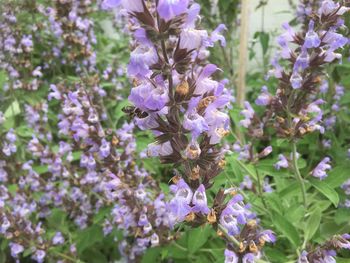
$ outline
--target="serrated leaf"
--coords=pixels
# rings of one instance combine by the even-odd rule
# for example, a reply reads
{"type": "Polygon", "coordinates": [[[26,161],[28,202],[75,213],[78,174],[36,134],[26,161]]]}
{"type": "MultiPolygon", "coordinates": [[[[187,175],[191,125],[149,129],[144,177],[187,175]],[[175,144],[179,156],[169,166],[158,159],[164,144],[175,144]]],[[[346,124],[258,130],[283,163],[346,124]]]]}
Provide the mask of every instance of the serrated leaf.
{"type": "Polygon", "coordinates": [[[337,207],[339,203],[339,197],[337,192],[332,188],[324,181],[321,181],[316,179],[310,178],[310,183],[321,193],[326,197],[337,207]]]}
{"type": "Polygon", "coordinates": [[[272,215],[272,220],[277,229],[289,240],[294,247],[298,247],[300,243],[300,238],[298,232],[291,222],[290,222],[284,217],[278,213],[276,212],[275,211],[272,215]]]}
{"type": "Polygon", "coordinates": [[[322,213],[321,212],[319,209],[315,209],[310,215],[306,222],[305,228],[304,233],[305,231],[305,240],[307,241],[311,240],[314,235],[316,232],[320,224],[321,220],[322,213]]]}

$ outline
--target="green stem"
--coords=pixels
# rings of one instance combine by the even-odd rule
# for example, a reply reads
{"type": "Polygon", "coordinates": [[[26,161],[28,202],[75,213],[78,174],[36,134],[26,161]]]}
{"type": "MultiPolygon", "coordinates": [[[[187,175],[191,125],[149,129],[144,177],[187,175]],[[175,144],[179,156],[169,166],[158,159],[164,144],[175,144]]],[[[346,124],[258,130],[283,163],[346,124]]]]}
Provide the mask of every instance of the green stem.
{"type": "Polygon", "coordinates": [[[307,202],[305,185],[302,177],[299,170],[297,160],[297,150],[295,141],[293,139],[292,144],[292,151],[293,149],[292,158],[294,171],[297,179],[300,185],[301,190],[302,192],[303,204],[306,210],[307,206],[307,202]]]}
{"type": "Polygon", "coordinates": [[[259,195],[262,201],[263,205],[264,206],[267,211],[268,209],[268,208],[263,195],[262,187],[262,183],[259,172],[258,171],[258,170],[255,165],[254,165],[256,173],[257,179],[258,189],[259,195]]]}
{"type": "Polygon", "coordinates": [[[187,248],[186,248],[182,246],[176,242],[173,242],[174,246],[175,246],[181,250],[183,251],[187,251],[187,248]]]}
{"type": "Polygon", "coordinates": [[[73,258],[67,255],[57,251],[51,250],[50,252],[54,253],[52,254],[56,254],[56,255],[66,259],[67,260],[71,261],[72,262],[76,262],[76,259],[73,258]]]}
{"type": "Polygon", "coordinates": [[[225,228],[220,224],[218,224],[218,227],[220,230],[221,231],[225,234],[226,238],[231,242],[237,247],[239,247],[240,243],[236,238],[230,235],[229,234],[225,228]]]}

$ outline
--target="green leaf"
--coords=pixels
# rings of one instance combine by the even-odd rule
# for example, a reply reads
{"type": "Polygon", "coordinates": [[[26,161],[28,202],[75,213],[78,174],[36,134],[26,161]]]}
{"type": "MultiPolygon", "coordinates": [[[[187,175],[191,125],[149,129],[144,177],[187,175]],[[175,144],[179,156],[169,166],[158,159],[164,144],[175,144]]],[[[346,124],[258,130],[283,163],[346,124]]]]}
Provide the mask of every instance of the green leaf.
{"type": "Polygon", "coordinates": [[[77,250],[80,255],[85,249],[86,249],[90,247],[103,239],[103,233],[101,227],[97,225],[92,225],[92,226],[83,230],[79,233],[77,235],[78,238],[76,243],[77,245],[77,250]]]}
{"type": "Polygon", "coordinates": [[[33,135],[33,130],[27,126],[23,125],[24,126],[21,126],[17,128],[16,129],[16,134],[17,134],[22,137],[24,137],[31,138],[33,135]]]}
{"type": "Polygon", "coordinates": [[[338,187],[344,183],[349,177],[349,166],[337,166],[328,173],[328,177],[325,180],[325,181],[330,187],[334,187],[332,188],[338,187]]]}
{"type": "Polygon", "coordinates": [[[325,181],[321,181],[316,179],[310,178],[310,181],[313,186],[326,197],[337,207],[339,203],[339,197],[336,191],[328,185],[325,181]]]}
{"type": "Polygon", "coordinates": [[[106,216],[110,214],[111,208],[109,207],[105,207],[101,208],[97,214],[93,217],[93,223],[96,224],[100,222],[106,218],[106,216]]]}
{"type": "Polygon", "coordinates": [[[346,208],[338,208],[336,211],[334,218],[334,222],[337,224],[341,224],[349,221],[350,215],[350,210],[346,208]]]}
{"type": "Polygon", "coordinates": [[[161,253],[161,248],[157,247],[155,248],[151,248],[147,250],[142,259],[141,263],[150,263],[159,262],[159,257],[161,253]]]}
{"type": "Polygon", "coordinates": [[[4,114],[5,119],[6,118],[10,118],[13,117],[17,115],[21,112],[19,102],[16,100],[14,100],[11,104],[6,110],[4,114]]]}
{"type": "Polygon", "coordinates": [[[269,34],[265,32],[259,32],[259,37],[260,43],[262,47],[263,53],[265,55],[267,53],[269,45],[269,34]]]}
{"type": "Polygon", "coordinates": [[[321,212],[319,209],[315,209],[311,214],[307,220],[306,222],[305,229],[305,240],[307,241],[311,240],[314,235],[316,232],[320,224],[321,220],[322,213],[321,212]]]}
{"type": "Polygon", "coordinates": [[[63,211],[59,209],[53,209],[51,213],[51,214],[47,220],[48,221],[48,225],[54,229],[57,229],[65,233],[67,228],[66,217],[67,219],[67,214],[63,211]]]}
{"type": "Polygon", "coordinates": [[[46,165],[36,165],[38,166],[33,166],[33,170],[40,175],[41,174],[46,173],[48,170],[48,166],[46,165]]]}
{"type": "Polygon", "coordinates": [[[207,241],[212,232],[212,227],[208,225],[207,225],[203,227],[199,227],[192,230],[188,233],[187,246],[188,249],[190,253],[194,253],[204,245],[207,241]]]}
{"type": "Polygon", "coordinates": [[[117,124],[119,120],[122,116],[126,115],[125,114],[122,110],[125,106],[130,105],[130,101],[129,103],[128,100],[124,100],[120,102],[119,102],[116,108],[115,109],[115,116],[113,116],[113,119],[117,120],[116,121],[117,124]]]}
{"type": "Polygon", "coordinates": [[[298,232],[291,222],[290,222],[284,217],[278,213],[276,212],[275,211],[272,215],[272,220],[277,229],[286,237],[287,237],[294,247],[298,247],[300,243],[300,238],[298,232]]]}
{"type": "Polygon", "coordinates": [[[350,261],[350,259],[348,258],[343,258],[337,257],[336,260],[337,263],[349,263],[350,261]]]}

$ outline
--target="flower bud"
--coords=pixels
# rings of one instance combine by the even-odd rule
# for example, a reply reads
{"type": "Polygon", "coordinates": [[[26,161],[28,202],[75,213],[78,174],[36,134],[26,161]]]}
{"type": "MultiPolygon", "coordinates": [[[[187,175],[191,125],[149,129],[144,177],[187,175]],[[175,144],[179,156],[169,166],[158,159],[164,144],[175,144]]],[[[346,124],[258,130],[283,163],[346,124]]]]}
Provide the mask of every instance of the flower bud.
{"type": "Polygon", "coordinates": [[[189,92],[189,85],[187,81],[185,81],[187,80],[183,81],[178,85],[177,86],[175,90],[176,94],[180,96],[186,96],[189,92]]]}

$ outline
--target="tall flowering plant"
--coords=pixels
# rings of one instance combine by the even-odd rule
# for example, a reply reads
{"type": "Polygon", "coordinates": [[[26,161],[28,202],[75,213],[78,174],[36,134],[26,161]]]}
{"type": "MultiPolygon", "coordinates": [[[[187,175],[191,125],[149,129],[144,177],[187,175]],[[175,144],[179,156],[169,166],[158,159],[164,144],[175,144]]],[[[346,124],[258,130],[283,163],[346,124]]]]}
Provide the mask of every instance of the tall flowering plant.
{"type": "MultiPolygon", "coordinates": [[[[122,6],[129,14],[129,26],[133,39],[131,46],[132,50],[128,67],[128,74],[133,84],[129,97],[134,106],[125,108],[124,111],[132,115],[136,124],[140,129],[153,131],[156,141],[148,145],[147,156],[158,157],[164,163],[173,165],[175,174],[172,181],[171,189],[173,196],[168,205],[172,226],[183,221],[194,227],[210,223],[226,241],[228,248],[225,253],[227,262],[252,261],[261,255],[260,251],[266,242],[273,242],[275,238],[271,231],[262,231],[253,214],[243,202],[243,196],[234,194],[234,189],[221,190],[216,194],[212,204],[208,204],[207,196],[215,178],[222,170],[225,164],[223,150],[220,146],[221,139],[230,132],[230,120],[226,110],[233,98],[229,91],[225,88],[226,80],[216,81],[213,77],[220,69],[215,65],[206,63],[209,53],[208,49],[219,41],[222,46],[226,45],[225,38],[221,34],[225,28],[223,24],[211,33],[197,27],[200,8],[198,4],[187,1],[136,1],[121,1],[122,6]],[[227,202],[227,196],[234,195],[227,202]]],[[[118,5],[120,1],[105,1],[105,5],[112,7],[118,5]]]]}
{"type": "MultiPolygon", "coordinates": [[[[309,209],[312,204],[309,199],[308,190],[310,184],[326,196],[324,187],[330,187],[317,180],[325,180],[331,167],[331,159],[327,155],[317,165],[313,165],[307,174],[303,175],[300,171],[300,161],[301,155],[297,151],[297,143],[309,134],[317,132],[322,135],[328,130],[332,130],[336,120],[334,112],[339,111],[339,101],[342,95],[343,87],[336,85],[334,99],[331,112],[324,112],[322,107],[326,102],[323,98],[329,87],[329,80],[328,69],[330,64],[342,62],[342,50],[348,43],[344,23],[342,16],[350,10],[342,3],[326,0],[321,2],[307,1],[301,1],[298,10],[298,19],[305,24],[298,33],[287,23],[283,24],[284,33],[276,39],[281,49],[271,63],[273,67],[266,79],[273,77],[278,80],[276,91],[273,95],[267,86],[263,87],[255,102],[258,107],[265,107],[262,114],[257,113],[249,102],[245,101],[244,110],[240,113],[244,117],[239,124],[246,129],[251,142],[243,146],[238,143],[235,150],[239,153],[242,158],[252,163],[255,167],[259,167],[259,159],[254,153],[254,143],[261,142],[266,143],[274,136],[288,142],[291,150],[290,155],[278,154],[278,160],[274,166],[277,171],[288,169],[292,171],[300,187],[300,194],[304,208],[303,218],[307,218],[309,209]]],[[[310,253],[304,251],[300,257],[298,262],[329,262],[326,260],[333,260],[337,249],[349,247],[345,246],[338,246],[330,241],[326,245],[319,247],[315,251],[310,249],[310,253]]],[[[257,184],[263,204],[267,209],[267,203],[261,190],[263,185],[259,177],[259,169],[256,169],[256,173],[252,173],[257,179],[257,184]]],[[[304,228],[304,241],[300,248],[305,249],[310,236],[309,230],[304,228]]],[[[348,245],[348,235],[334,237],[332,240],[340,240],[348,245]]],[[[273,147],[269,146],[263,151],[269,148],[271,153],[273,147]]],[[[325,145],[331,141],[323,141],[325,145]]],[[[337,206],[338,202],[332,202],[337,206]]],[[[309,220],[314,219],[310,215],[309,220]]]]}

